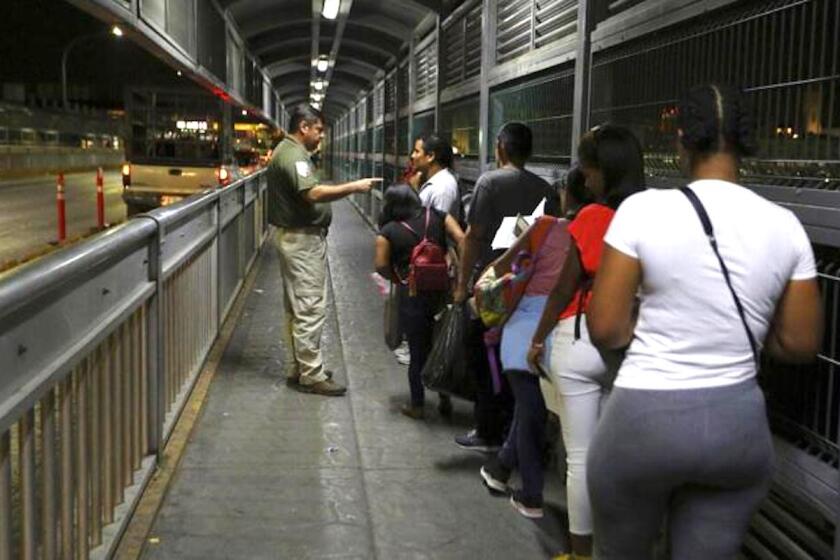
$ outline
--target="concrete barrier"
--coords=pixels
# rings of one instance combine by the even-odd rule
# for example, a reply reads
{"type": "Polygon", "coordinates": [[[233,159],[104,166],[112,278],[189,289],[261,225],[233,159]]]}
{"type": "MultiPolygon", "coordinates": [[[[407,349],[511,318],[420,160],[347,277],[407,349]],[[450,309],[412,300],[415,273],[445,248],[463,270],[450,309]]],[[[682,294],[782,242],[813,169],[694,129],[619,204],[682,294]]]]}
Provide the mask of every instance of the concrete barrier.
{"type": "Polygon", "coordinates": [[[62,172],[94,171],[97,167],[110,168],[116,168],[124,161],[123,151],[100,148],[87,149],[56,146],[0,146],[0,179],[21,177],[62,172]]]}

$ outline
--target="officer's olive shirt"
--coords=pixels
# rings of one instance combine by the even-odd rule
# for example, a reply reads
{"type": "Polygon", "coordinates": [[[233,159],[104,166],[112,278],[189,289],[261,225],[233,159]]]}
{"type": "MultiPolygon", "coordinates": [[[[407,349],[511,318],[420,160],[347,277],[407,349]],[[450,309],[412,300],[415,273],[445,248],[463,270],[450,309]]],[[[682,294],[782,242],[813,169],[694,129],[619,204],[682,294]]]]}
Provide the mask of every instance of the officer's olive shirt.
{"type": "Polygon", "coordinates": [[[318,178],[309,153],[302,144],[292,137],[287,136],[275,149],[267,170],[269,208],[269,222],[276,226],[285,228],[316,227],[328,228],[331,221],[331,208],[329,203],[312,203],[306,199],[305,192],[318,184],[318,178]]]}

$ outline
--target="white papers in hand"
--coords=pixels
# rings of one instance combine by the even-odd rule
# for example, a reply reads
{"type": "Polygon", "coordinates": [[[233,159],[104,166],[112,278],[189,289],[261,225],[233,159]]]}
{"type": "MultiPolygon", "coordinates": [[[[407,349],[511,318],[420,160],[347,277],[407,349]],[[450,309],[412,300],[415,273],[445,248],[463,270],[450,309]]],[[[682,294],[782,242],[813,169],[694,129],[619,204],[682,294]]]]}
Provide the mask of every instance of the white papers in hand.
{"type": "Polygon", "coordinates": [[[543,216],[545,213],[545,206],[547,202],[546,198],[543,198],[532,213],[530,217],[533,220],[529,220],[529,223],[533,223],[534,219],[543,216]]]}
{"type": "MultiPolygon", "coordinates": [[[[516,242],[517,236],[515,232],[517,216],[503,218],[502,222],[497,231],[491,244],[492,250],[508,249],[516,242]]],[[[546,200],[545,197],[536,207],[530,216],[524,216],[523,218],[529,225],[533,224],[536,219],[544,215],[544,211],[546,200]]]]}

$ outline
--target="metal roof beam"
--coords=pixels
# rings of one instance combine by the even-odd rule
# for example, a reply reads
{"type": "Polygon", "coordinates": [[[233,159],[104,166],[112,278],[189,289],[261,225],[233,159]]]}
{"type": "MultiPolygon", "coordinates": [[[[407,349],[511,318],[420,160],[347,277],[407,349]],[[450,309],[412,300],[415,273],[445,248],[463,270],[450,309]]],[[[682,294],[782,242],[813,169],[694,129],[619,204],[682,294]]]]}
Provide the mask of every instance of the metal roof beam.
{"type": "MultiPolygon", "coordinates": [[[[342,61],[341,70],[348,73],[364,78],[372,78],[383,69],[380,67],[365,61],[342,55],[342,61]]],[[[286,59],[275,61],[270,64],[266,65],[264,69],[267,75],[272,79],[280,77],[285,73],[299,71],[305,69],[305,65],[301,60],[301,56],[291,56],[286,59]]]]}
{"type": "MultiPolygon", "coordinates": [[[[412,28],[380,14],[372,14],[368,16],[358,17],[354,14],[354,19],[348,22],[349,26],[368,32],[374,32],[388,37],[393,40],[403,41],[412,32],[412,28]]],[[[259,44],[264,37],[284,35],[287,31],[309,25],[309,19],[303,19],[288,20],[277,23],[278,19],[270,17],[259,19],[259,23],[250,28],[247,35],[248,41],[255,45],[259,44]]]]}
{"type": "Polygon", "coordinates": [[[309,60],[310,74],[310,82],[314,80],[316,76],[316,69],[312,62],[318,59],[320,48],[320,27],[321,13],[323,6],[323,0],[312,0],[312,25],[311,48],[311,55],[309,60]]]}
{"type": "MultiPolygon", "coordinates": [[[[309,43],[309,39],[305,37],[298,37],[296,38],[286,39],[267,45],[262,46],[256,53],[261,59],[266,67],[276,60],[272,55],[283,56],[284,59],[289,57],[290,50],[295,47],[300,47],[309,43]]],[[[378,46],[372,43],[355,39],[344,39],[342,42],[346,45],[359,49],[355,52],[364,51],[377,56],[386,61],[391,59],[396,55],[396,51],[385,47],[384,45],[378,46]]],[[[321,38],[319,42],[321,46],[327,46],[332,43],[330,39],[326,38],[321,38]]],[[[306,56],[302,52],[301,56],[306,56]]]]}
{"type": "Polygon", "coordinates": [[[444,7],[442,0],[398,0],[398,3],[412,5],[421,7],[439,14],[443,13],[444,7]]]}

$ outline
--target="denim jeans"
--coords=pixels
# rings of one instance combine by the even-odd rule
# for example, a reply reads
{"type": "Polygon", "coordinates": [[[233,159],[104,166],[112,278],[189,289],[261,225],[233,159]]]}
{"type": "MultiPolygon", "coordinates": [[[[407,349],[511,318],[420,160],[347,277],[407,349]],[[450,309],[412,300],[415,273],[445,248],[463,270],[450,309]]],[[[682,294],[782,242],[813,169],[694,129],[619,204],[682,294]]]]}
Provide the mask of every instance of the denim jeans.
{"type": "Polygon", "coordinates": [[[519,471],[522,481],[524,495],[531,498],[542,498],[544,479],[542,460],[542,452],[544,448],[545,428],[547,414],[538,377],[528,372],[513,370],[505,372],[515,397],[514,416],[508,435],[502,448],[498,455],[498,459],[506,468],[519,471]]]}

